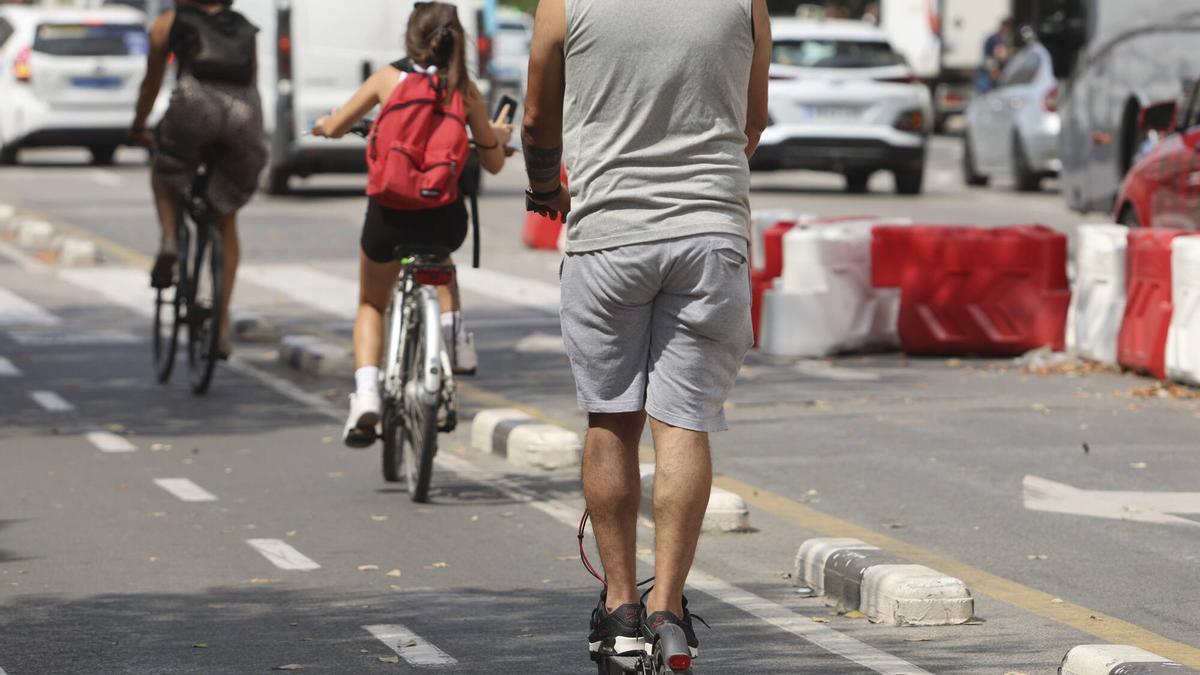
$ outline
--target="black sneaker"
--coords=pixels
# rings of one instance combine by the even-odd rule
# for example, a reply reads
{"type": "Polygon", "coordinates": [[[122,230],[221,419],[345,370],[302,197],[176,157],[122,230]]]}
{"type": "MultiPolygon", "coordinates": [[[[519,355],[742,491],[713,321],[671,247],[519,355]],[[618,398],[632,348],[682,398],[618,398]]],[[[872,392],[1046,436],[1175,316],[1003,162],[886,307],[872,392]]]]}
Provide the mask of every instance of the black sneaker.
{"type": "Polygon", "coordinates": [[[164,289],[169,288],[174,284],[175,268],[177,257],[176,253],[166,252],[160,252],[157,256],[151,274],[151,287],[157,289],[164,289]]]}
{"type": "Polygon", "coordinates": [[[606,609],[606,592],[602,592],[597,606],[592,613],[589,638],[589,651],[594,661],[599,655],[614,656],[625,656],[638,654],[644,649],[639,622],[643,609],[639,604],[630,603],[622,605],[610,614],[606,609]]]}
{"type": "Polygon", "coordinates": [[[641,623],[641,632],[648,649],[653,642],[658,629],[663,625],[669,623],[679,626],[684,632],[692,658],[697,658],[699,654],[698,641],[692,622],[693,617],[707,625],[703,618],[691,614],[687,608],[687,600],[685,596],[682,600],[684,615],[682,619],[677,616],[672,612],[666,611],[661,611],[645,616],[641,623]]]}

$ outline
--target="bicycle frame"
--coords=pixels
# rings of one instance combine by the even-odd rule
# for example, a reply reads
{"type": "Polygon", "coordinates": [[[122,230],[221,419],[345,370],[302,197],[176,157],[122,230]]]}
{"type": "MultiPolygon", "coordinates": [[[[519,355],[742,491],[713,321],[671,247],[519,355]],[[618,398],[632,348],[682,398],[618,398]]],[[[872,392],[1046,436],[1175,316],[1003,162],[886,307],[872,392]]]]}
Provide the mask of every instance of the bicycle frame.
{"type": "Polygon", "coordinates": [[[450,375],[449,369],[445,367],[444,347],[440,321],[440,303],[435,289],[416,284],[410,265],[405,270],[397,285],[390,315],[385,366],[381,374],[383,390],[395,400],[402,400],[409,392],[403,390],[402,384],[410,379],[411,374],[402,372],[406,361],[404,350],[409,348],[409,331],[413,323],[409,317],[420,311],[422,338],[426,346],[419,387],[415,392],[423,404],[435,403],[441,395],[444,379],[450,375]]]}

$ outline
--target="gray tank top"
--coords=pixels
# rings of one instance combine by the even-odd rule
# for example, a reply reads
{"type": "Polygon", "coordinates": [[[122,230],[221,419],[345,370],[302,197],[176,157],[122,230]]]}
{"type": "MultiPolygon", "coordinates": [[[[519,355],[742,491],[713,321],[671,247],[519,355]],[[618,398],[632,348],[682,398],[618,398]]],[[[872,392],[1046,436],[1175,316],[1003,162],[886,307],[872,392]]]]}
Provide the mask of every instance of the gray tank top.
{"type": "Polygon", "coordinates": [[[725,233],[748,238],[749,190],[746,125],[749,82],[754,49],[751,0],[566,0],[567,16],[564,128],[566,160],[574,209],[568,219],[567,252],[575,253],[701,234],[725,233]]]}

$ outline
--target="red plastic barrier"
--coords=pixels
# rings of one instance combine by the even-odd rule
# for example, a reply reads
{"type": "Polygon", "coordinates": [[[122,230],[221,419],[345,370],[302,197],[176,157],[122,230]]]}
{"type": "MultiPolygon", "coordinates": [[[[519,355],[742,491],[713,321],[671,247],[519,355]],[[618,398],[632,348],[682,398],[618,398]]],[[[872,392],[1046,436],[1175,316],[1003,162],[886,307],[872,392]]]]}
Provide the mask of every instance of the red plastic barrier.
{"type": "Polygon", "coordinates": [[[874,228],[872,246],[872,282],[878,287],[901,287],[899,331],[904,352],[916,355],[944,355],[1015,356],[1047,345],[1059,351],[1065,347],[1065,327],[1071,292],[1067,278],[1067,237],[1041,225],[1000,228],[915,226],[874,228]]]}
{"type": "Polygon", "coordinates": [[[773,286],[774,280],[782,274],[783,263],[782,242],[784,234],[798,225],[795,221],[779,221],[764,231],[763,267],[759,269],[753,269],[751,273],[752,304],[751,311],[752,323],[756,345],[758,341],[759,329],[761,318],[762,300],[764,293],[773,286]]]}
{"type": "MultiPolygon", "coordinates": [[[[557,250],[564,224],[561,220],[555,219],[533,212],[527,212],[522,235],[523,243],[530,248],[542,250],[557,250]]],[[[562,172],[563,189],[567,189],[567,175],[565,167],[562,172]]]]}
{"type": "Polygon", "coordinates": [[[1173,313],[1172,288],[1171,242],[1176,237],[1187,234],[1183,231],[1170,229],[1138,229],[1130,231],[1127,252],[1127,303],[1118,339],[1118,362],[1123,367],[1162,379],[1166,379],[1165,356],[1167,336],[1173,313]]]}

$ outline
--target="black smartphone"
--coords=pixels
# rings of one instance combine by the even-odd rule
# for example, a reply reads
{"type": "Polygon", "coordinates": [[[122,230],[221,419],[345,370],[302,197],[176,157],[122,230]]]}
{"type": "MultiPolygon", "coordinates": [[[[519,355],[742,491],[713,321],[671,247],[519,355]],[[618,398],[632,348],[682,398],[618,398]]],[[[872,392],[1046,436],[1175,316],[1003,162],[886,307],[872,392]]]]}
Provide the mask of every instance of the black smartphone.
{"type": "Polygon", "coordinates": [[[508,106],[508,113],[506,117],[503,121],[508,124],[513,124],[519,103],[516,99],[508,95],[501,95],[493,116],[493,120],[497,119],[506,106],[508,106]]]}

